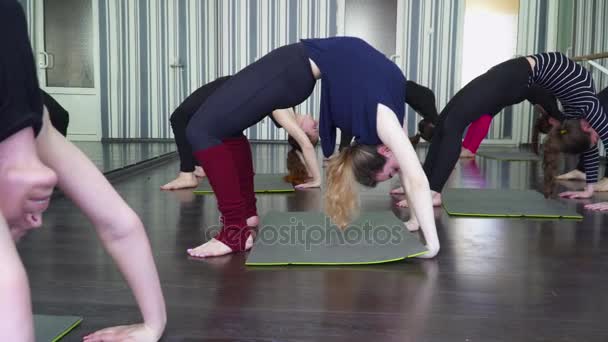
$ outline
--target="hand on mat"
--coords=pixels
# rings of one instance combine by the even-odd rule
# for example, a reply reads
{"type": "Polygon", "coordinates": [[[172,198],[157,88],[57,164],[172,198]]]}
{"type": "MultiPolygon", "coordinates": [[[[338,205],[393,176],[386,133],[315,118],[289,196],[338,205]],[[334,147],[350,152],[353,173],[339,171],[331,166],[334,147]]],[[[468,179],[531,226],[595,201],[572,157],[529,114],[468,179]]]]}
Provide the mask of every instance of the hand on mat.
{"type": "Polygon", "coordinates": [[[88,335],[83,338],[83,342],[97,342],[130,341],[134,342],[139,341],[145,342],[150,341],[155,342],[159,340],[161,333],[155,331],[150,327],[144,324],[135,324],[133,325],[129,325],[117,326],[103,329],[88,335]]]}
{"type": "Polygon", "coordinates": [[[558,180],[586,180],[586,176],[584,172],[580,171],[581,170],[574,169],[574,170],[567,172],[567,173],[556,176],[557,181],[558,180]]]}
{"type": "Polygon", "coordinates": [[[593,186],[590,185],[586,187],[584,191],[568,191],[560,193],[559,196],[563,198],[575,199],[580,198],[591,198],[593,194],[594,190],[593,186]]]}
{"type": "Polygon", "coordinates": [[[418,256],[417,257],[417,258],[421,258],[428,259],[435,257],[438,253],[440,248],[437,245],[436,247],[427,245],[426,247],[428,251],[425,253],[418,256]]]}
{"type": "Polygon", "coordinates": [[[585,209],[595,211],[608,211],[608,202],[598,202],[600,203],[586,204],[584,207],[585,209]]]}
{"type": "Polygon", "coordinates": [[[599,182],[595,184],[594,189],[594,191],[599,192],[608,192],[608,179],[607,177],[603,177],[599,182]]]}
{"type": "Polygon", "coordinates": [[[294,187],[297,189],[316,188],[320,187],[321,185],[321,181],[319,180],[313,180],[308,182],[300,184],[294,187]]]}

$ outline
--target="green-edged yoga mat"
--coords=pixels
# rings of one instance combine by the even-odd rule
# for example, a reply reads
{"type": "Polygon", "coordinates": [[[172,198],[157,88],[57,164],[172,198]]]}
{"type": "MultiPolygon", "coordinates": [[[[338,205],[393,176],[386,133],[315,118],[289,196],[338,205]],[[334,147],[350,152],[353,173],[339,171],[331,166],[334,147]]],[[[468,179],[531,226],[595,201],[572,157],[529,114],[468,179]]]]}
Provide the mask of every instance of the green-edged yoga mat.
{"type": "Polygon", "coordinates": [[[537,155],[530,151],[505,150],[501,150],[493,151],[479,151],[476,153],[480,156],[493,159],[507,161],[536,161],[540,160],[540,156],[537,155]]]}
{"type": "Polygon", "coordinates": [[[34,315],[34,321],[35,337],[37,342],[53,342],[58,341],[62,338],[82,322],[82,318],[74,316],[63,316],[41,315],[34,315]]]}
{"type": "Polygon", "coordinates": [[[519,217],[554,218],[583,219],[582,215],[578,214],[575,209],[569,207],[564,204],[554,200],[549,199],[545,199],[541,193],[530,190],[492,189],[447,189],[442,196],[443,202],[443,206],[449,215],[460,216],[491,217],[519,217]]]}
{"type": "Polygon", "coordinates": [[[246,265],[252,266],[299,265],[337,265],[376,264],[401,260],[423,254],[428,250],[419,241],[417,235],[408,232],[403,223],[390,210],[380,212],[367,212],[363,214],[343,231],[331,223],[323,213],[315,212],[270,212],[262,218],[256,241],[247,259],[246,265]]]}
{"type": "MultiPolygon", "coordinates": [[[[291,184],[286,182],[283,180],[284,174],[256,174],[254,177],[254,188],[256,193],[278,193],[295,192],[294,188],[291,184]]],[[[206,177],[199,186],[194,192],[196,194],[212,194],[213,191],[206,177]]]]}

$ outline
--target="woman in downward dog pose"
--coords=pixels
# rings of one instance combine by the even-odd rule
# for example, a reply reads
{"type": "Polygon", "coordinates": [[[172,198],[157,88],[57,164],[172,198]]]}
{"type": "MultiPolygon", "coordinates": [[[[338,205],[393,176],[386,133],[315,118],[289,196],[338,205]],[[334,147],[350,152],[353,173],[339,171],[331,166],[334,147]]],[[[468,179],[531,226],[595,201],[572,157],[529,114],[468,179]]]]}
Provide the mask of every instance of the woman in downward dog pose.
{"type": "MultiPolygon", "coordinates": [[[[411,217],[417,217],[427,243],[428,252],[422,256],[428,258],[436,255],[440,248],[431,204],[429,187],[420,163],[403,127],[406,92],[406,80],[399,68],[381,53],[361,39],[349,37],[336,37],[324,39],[307,39],[301,40],[311,61],[315,78],[322,79],[320,118],[320,135],[324,156],[329,157],[334,153],[337,128],[356,139],[353,145],[346,146],[329,160],[327,171],[327,188],[324,193],[326,212],[335,223],[344,228],[351,221],[357,209],[358,196],[355,182],[368,186],[374,186],[379,182],[390,179],[394,174],[399,174],[407,197],[413,200],[414,205],[411,211],[411,217]]],[[[406,227],[411,228],[408,221],[406,227]]]]}
{"type": "MultiPolygon", "coordinates": [[[[170,117],[171,125],[177,147],[178,154],[180,159],[180,171],[177,178],[161,187],[162,190],[174,190],[197,187],[199,183],[198,178],[206,177],[204,171],[197,163],[193,155],[192,149],[186,137],[186,128],[189,122],[196,112],[212,94],[231,78],[231,76],[224,76],[213,81],[199,88],[184,100],[172,114],[170,117]]],[[[288,174],[286,180],[295,185],[303,183],[310,178],[307,172],[307,167],[301,158],[296,158],[302,154],[297,152],[299,148],[298,144],[290,135],[289,140],[292,149],[288,155],[288,174]]],[[[317,123],[312,117],[305,115],[296,115],[295,117],[298,124],[309,136],[314,146],[318,141],[315,129],[317,123]]],[[[270,116],[276,127],[281,127],[271,114],[270,116]]]]}
{"type": "MultiPolygon", "coordinates": [[[[531,103],[540,115],[534,125],[532,141],[533,148],[538,146],[538,133],[540,129],[542,133],[548,134],[547,128],[551,127],[546,125],[550,121],[557,123],[563,120],[563,115],[558,107],[557,100],[554,96],[538,85],[533,85],[528,88],[524,99],[531,103]]],[[[468,127],[467,132],[463,141],[460,158],[470,158],[474,157],[482,141],[486,136],[489,130],[494,115],[487,114],[482,116],[468,127]]]]}
{"type": "Polygon", "coordinates": [[[552,129],[544,146],[545,195],[550,195],[553,185],[554,161],[560,151],[570,153],[584,153],[586,172],[588,176],[588,185],[584,192],[568,192],[560,195],[570,197],[589,197],[593,192],[594,184],[597,180],[598,154],[596,144],[599,136],[608,143],[608,121],[596,95],[592,79],[588,71],[560,53],[544,53],[513,59],[499,64],[469,83],[454,96],[443,110],[424,164],[424,169],[429,179],[435,205],[441,205],[441,192],[450,175],[459,156],[460,148],[460,140],[467,125],[486,113],[497,113],[504,107],[524,101],[528,87],[538,85],[554,95],[563,106],[565,118],[573,119],[564,121],[559,128],[552,129]]]}
{"type": "Polygon", "coordinates": [[[316,82],[311,64],[301,43],[279,47],[234,75],[208,97],[190,120],[186,129],[186,135],[195,157],[204,170],[216,196],[223,226],[217,236],[196,248],[189,249],[188,253],[195,257],[207,257],[223,255],[249,249],[253,243],[252,230],[258,223],[255,195],[253,185],[253,168],[250,144],[242,132],[260,121],[270,113],[276,122],[286,130],[299,146],[303,160],[311,175],[308,181],[298,185],[298,188],[320,187],[321,181],[320,171],[312,141],[316,141],[318,137],[317,125],[315,121],[305,116],[296,116],[292,108],[307,99],[312,92],[316,82]]]}

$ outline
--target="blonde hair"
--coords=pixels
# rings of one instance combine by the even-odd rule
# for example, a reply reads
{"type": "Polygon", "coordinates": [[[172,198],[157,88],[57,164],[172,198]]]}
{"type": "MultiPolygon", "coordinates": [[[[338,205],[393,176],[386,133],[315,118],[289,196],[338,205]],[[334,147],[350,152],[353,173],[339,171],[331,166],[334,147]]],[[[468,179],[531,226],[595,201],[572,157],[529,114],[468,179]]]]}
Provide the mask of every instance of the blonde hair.
{"type": "Polygon", "coordinates": [[[356,182],[369,187],[375,187],[377,184],[375,177],[378,172],[382,170],[387,159],[379,153],[376,146],[368,145],[354,144],[354,145],[343,148],[338,155],[333,156],[329,161],[326,171],[327,181],[326,186],[328,187],[324,193],[325,211],[332,221],[341,228],[345,228],[352,220],[359,205],[358,187],[356,182]]]}

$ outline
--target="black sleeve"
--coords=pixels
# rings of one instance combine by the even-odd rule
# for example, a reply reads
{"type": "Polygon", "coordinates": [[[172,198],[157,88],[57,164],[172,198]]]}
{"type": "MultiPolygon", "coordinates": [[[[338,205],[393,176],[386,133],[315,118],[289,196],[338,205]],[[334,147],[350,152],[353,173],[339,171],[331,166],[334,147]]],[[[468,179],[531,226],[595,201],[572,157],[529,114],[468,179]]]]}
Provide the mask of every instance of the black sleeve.
{"type": "Polygon", "coordinates": [[[526,100],[527,100],[534,105],[539,105],[546,111],[548,115],[559,121],[563,121],[565,119],[562,112],[559,109],[556,97],[542,87],[535,85],[530,86],[526,94],[526,100]]]}
{"type": "Polygon", "coordinates": [[[420,85],[412,81],[408,80],[406,83],[406,103],[411,107],[426,120],[436,124],[439,117],[436,106],[436,102],[434,92],[428,88],[420,85]]]}
{"type": "Polygon", "coordinates": [[[32,127],[37,135],[42,125],[42,101],[38,83],[32,50],[27,32],[26,20],[21,6],[16,0],[0,0],[0,46],[2,50],[0,54],[0,141],[27,127],[32,127]]]}
{"type": "Polygon", "coordinates": [[[53,126],[58,131],[64,136],[68,135],[67,134],[67,130],[69,122],[69,113],[53,98],[49,94],[42,90],[41,90],[43,101],[44,106],[48,109],[50,120],[53,126]]]}

